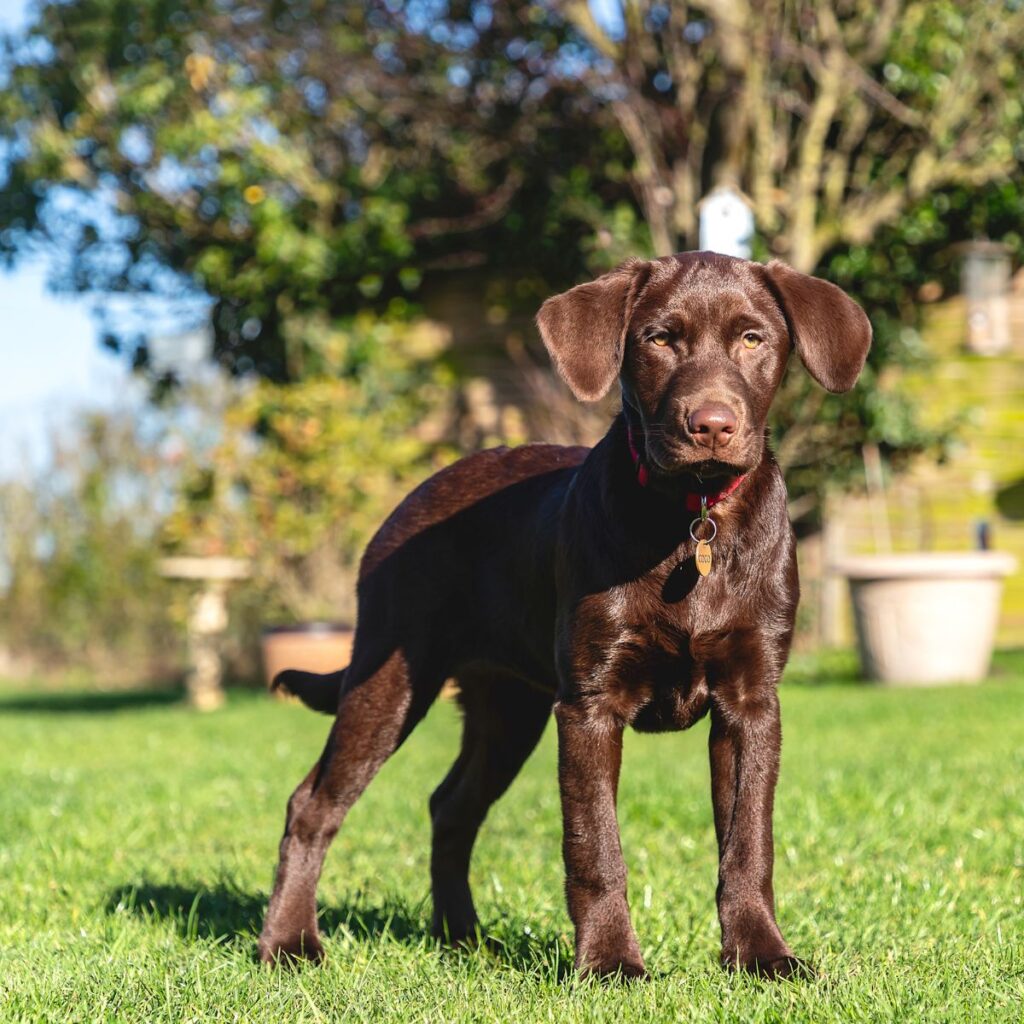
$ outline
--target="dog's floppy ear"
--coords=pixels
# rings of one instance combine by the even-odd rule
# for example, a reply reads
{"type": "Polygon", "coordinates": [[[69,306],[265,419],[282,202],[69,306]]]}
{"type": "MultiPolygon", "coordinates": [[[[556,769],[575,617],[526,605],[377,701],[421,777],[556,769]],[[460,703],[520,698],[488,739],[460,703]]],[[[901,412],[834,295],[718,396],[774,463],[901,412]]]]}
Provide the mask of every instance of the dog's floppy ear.
{"type": "Polygon", "coordinates": [[[865,361],[871,343],[872,333],[870,322],[861,307],[836,285],[798,272],[778,261],[773,261],[766,266],[768,277],[785,314],[796,350],[810,375],[829,392],[838,393],[850,390],[856,382],[865,361]]]}
{"type": "Polygon", "coordinates": [[[543,341],[560,376],[566,381],[576,397],[583,401],[596,401],[606,394],[617,376],[622,363],[627,327],[634,301],[649,273],[650,263],[637,259],[629,261],[592,282],[575,287],[546,301],[537,315],[537,323],[543,341]]]}

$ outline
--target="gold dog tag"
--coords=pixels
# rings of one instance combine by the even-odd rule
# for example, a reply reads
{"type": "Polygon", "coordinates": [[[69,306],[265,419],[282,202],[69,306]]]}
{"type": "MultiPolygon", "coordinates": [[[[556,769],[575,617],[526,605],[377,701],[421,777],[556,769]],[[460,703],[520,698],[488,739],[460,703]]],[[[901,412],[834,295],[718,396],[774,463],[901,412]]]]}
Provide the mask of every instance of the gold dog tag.
{"type": "Polygon", "coordinates": [[[697,568],[700,575],[705,577],[710,573],[712,566],[712,553],[710,544],[705,540],[701,539],[698,543],[696,549],[695,556],[697,568]]]}

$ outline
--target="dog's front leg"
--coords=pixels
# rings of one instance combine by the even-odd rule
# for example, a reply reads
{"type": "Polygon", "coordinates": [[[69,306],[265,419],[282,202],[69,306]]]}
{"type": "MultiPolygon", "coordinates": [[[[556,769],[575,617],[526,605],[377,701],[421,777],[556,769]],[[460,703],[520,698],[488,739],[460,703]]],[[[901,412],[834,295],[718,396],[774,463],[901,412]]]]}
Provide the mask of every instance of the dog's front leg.
{"type": "Polygon", "coordinates": [[[558,702],[555,707],[559,745],[559,777],[563,815],[563,849],[566,871],[566,888],[569,911],[576,930],[576,968],[583,973],[637,977],[646,973],[636,936],[631,925],[626,890],[626,871],[622,855],[616,811],[616,800],[622,748],[622,725],[606,713],[596,711],[585,703],[558,702]]]}
{"type": "Polygon", "coordinates": [[[719,878],[717,898],[722,934],[722,962],[725,967],[744,969],[770,978],[808,972],[805,964],[792,955],[776,923],[773,888],[773,802],[779,767],[781,732],[778,697],[773,687],[736,699],[728,686],[715,693],[711,712],[710,753],[715,824],[719,847],[719,878]]]}

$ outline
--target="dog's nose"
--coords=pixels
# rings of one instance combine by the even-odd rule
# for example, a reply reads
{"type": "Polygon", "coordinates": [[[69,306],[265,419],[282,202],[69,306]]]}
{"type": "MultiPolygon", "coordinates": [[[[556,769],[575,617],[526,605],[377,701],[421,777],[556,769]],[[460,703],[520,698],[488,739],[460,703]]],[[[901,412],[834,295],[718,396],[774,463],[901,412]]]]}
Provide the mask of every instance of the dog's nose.
{"type": "Polygon", "coordinates": [[[723,403],[713,402],[702,406],[688,416],[688,428],[695,441],[700,444],[710,447],[720,447],[726,445],[737,428],[737,417],[733,410],[723,403]]]}

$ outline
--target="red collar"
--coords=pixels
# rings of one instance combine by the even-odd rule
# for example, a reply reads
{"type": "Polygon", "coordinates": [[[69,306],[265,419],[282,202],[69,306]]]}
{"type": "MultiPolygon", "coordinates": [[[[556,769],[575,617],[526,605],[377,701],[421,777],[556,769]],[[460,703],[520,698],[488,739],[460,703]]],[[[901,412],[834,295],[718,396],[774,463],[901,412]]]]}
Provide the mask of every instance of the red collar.
{"type": "MultiPolygon", "coordinates": [[[[723,488],[714,492],[702,493],[689,491],[685,493],[685,508],[691,512],[700,512],[703,501],[709,509],[733,493],[745,479],[745,474],[734,478],[723,488]]],[[[631,425],[627,422],[627,438],[631,457],[636,471],[638,483],[645,488],[649,482],[649,471],[647,465],[642,461],[640,453],[635,443],[631,425]]]]}

